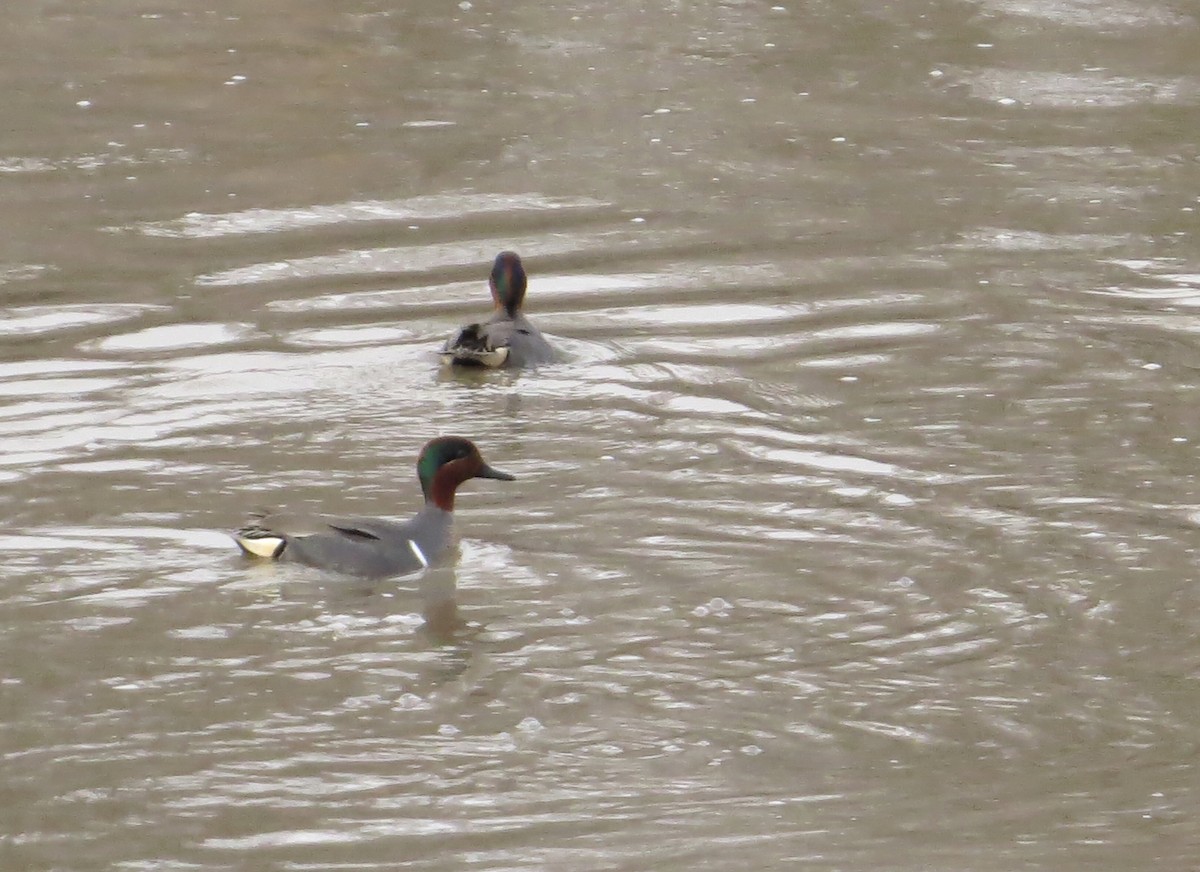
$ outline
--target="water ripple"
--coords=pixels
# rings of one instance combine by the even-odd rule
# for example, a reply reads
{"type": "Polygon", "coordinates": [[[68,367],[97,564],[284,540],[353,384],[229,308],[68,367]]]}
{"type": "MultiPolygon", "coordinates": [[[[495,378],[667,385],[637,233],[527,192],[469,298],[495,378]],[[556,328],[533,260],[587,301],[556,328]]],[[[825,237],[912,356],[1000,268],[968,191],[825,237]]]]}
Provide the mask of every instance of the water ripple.
{"type": "Polygon", "coordinates": [[[168,311],[166,306],[131,304],[110,304],[100,305],[78,304],[66,304],[57,306],[30,306],[0,310],[0,335],[20,336],[43,335],[74,329],[119,323],[137,318],[147,313],[168,311]]]}
{"type": "Polygon", "coordinates": [[[252,234],[288,232],[335,225],[366,222],[432,222],[498,213],[508,214],[554,212],[569,210],[601,210],[610,204],[586,197],[567,198],[546,196],[534,193],[501,195],[472,192],[463,192],[385,201],[353,201],[339,204],[288,209],[255,209],[223,214],[191,213],[179,219],[167,222],[152,222],[135,225],[138,232],[153,237],[204,239],[252,234]]]}

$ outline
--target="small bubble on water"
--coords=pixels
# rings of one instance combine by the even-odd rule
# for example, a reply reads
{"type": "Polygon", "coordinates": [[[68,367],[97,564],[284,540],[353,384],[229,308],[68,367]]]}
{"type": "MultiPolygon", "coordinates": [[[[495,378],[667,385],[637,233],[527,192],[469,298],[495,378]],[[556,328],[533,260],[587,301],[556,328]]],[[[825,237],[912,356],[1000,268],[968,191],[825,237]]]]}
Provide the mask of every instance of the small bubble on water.
{"type": "Polygon", "coordinates": [[[541,731],[544,728],[540,721],[531,716],[523,718],[517,726],[518,730],[525,733],[532,733],[541,731]]]}
{"type": "Polygon", "coordinates": [[[438,733],[443,736],[448,737],[452,737],[457,735],[461,732],[458,728],[450,724],[443,724],[438,727],[438,733]]]}
{"type": "Polygon", "coordinates": [[[402,710],[411,710],[424,707],[425,701],[419,696],[411,692],[404,692],[396,701],[394,708],[402,710]]]}

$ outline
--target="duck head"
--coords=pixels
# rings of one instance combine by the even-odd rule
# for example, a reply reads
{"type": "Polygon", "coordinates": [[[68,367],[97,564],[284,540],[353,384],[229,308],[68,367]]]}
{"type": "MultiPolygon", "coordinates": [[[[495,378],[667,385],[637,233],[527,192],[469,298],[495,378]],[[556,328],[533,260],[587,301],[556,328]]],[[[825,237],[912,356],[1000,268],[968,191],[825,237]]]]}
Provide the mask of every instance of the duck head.
{"type": "Polygon", "coordinates": [[[505,251],[496,256],[489,279],[489,285],[496,308],[502,308],[511,316],[515,316],[522,306],[527,286],[527,278],[520,258],[515,252],[505,251]]]}
{"type": "Polygon", "coordinates": [[[459,437],[439,437],[428,442],[421,451],[417,463],[418,476],[427,503],[431,502],[446,511],[452,511],[457,486],[472,478],[487,478],[508,481],[516,480],[512,475],[492,468],[485,462],[476,446],[467,439],[459,437]]]}

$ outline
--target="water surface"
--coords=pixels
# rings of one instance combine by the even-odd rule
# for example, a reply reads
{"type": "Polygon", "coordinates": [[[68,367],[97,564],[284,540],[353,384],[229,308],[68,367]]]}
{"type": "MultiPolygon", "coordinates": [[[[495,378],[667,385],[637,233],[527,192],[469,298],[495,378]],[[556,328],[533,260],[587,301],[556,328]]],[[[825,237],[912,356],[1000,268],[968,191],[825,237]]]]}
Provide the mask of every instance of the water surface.
{"type": "Polygon", "coordinates": [[[0,753],[6,773],[0,863],[5,869],[709,869],[952,870],[1190,868],[1200,859],[1195,753],[1200,737],[1194,393],[1200,306],[1197,17],[1187,4],[1095,0],[798,4],[382,4],[29,5],[0,12],[0,76],[10,133],[0,153],[0,476],[6,520],[0,539],[0,753]],[[416,510],[415,454],[428,437],[465,434],[517,482],[470,482],[458,497],[460,553],[425,579],[364,584],[242,560],[225,533],[260,506],[399,517],[416,510]],[[502,248],[520,251],[530,274],[529,313],[564,353],[562,363],[523,373],[443,373],[434,350],[453,327],[485,313],[488,263],[502,248]],[[468,629],[448,636],[421,616],[452,593],[468,629]]]}

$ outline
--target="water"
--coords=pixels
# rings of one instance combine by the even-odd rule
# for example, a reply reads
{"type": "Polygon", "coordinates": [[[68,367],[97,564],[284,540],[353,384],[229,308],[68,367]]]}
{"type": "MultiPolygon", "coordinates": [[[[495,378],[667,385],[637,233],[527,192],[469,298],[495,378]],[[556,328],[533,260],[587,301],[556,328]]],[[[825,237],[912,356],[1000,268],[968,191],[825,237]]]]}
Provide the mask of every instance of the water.
{"type": "Polygon", "coordinates": [[[0,543],[1,866],[5,869],[708,869],[951,870],[1191,868],[1200,858],[1194,761],[1200,733],[1194,387],[1200,290],[1197,17],[1187,3],[909,1],[889,4],[416,4],[28,5],[2,12],[0,78],[10,132],[0,152],[0,475],[6,521],[0,543]],[[422,581],[348,582],[242,560],[225,534],[257,507],[404,517],[416,508],[415,454],[429,436],[466,434],[518,482],[469,482],[457,500],[461,553],[422,581]],[[565,353],[564,363],[526,373],[443,373],[434,352],[448,332],[486,312],[489,260],[505,247],[521,252],[530,274],[529,313],[565,353]]]}

